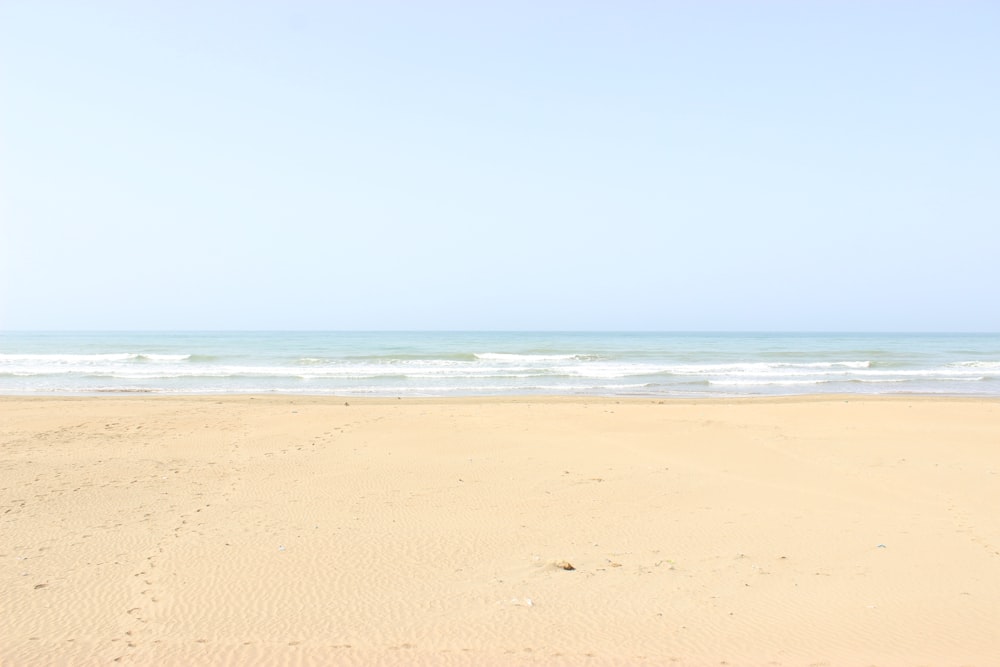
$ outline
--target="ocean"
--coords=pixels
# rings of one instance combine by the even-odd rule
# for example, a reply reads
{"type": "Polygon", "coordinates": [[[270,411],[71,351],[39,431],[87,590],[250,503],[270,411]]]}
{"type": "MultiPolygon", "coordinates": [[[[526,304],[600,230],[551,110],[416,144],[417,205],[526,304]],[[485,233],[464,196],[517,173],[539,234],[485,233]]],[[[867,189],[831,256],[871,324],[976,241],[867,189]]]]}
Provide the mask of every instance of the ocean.
{"type": "Polygon", "coordinates": [[[671,398],[795,395],[823,393],[1000,396],[1000,334],[814,333],[488,332],[0,332],[0,395],[71,395],[108,393],[205,394],[268,394],[409,397],[520,395],[622,396],[671,398]]]}

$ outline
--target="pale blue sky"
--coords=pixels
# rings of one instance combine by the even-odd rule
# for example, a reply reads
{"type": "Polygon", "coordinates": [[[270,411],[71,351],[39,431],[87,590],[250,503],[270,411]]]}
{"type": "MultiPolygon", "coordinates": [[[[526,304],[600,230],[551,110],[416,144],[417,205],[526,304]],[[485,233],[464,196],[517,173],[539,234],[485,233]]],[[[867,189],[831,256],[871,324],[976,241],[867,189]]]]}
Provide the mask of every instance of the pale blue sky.
{"type": "Polygon", "coordinates": [[[0,329],[343,329],[1000,330],[1000,3],[992,2],[277,2],[64,2],[0,0],[0,329]]]}

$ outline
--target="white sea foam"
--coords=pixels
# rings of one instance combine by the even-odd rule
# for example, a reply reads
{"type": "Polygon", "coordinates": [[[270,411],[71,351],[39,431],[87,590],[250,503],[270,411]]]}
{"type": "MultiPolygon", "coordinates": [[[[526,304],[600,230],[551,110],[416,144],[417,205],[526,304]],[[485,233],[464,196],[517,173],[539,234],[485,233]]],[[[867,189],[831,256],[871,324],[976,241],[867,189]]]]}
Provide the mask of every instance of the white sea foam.
{"type": "Polygon", "coordinates": [[[897,383],[910,382],[910,380],[903,378],[857,378],[852,381],[864,383],[897,383]]]}
{"type": "Polygon", "coordinates": [[[189,354],[158,354],[144,353],[136,356],[137,358],[158,362],[173,362],[189,360],[192,356],[189,354]]]}
{"type": "Polygon", "coordinates": [[[29,362],[59,364],[77,364],[98,363],[133,360],[138,358],[139,354],[125,353],[106,353],[104,354],[0,354],[0,364],[29,362]]]}
{"type": "Polygon", "coordinates": [[[665,364],[630,362],[592,362],[552,367],[552,371],[580,377],[601,378],[618,378],[659,375],[692,376],[761,375],[784,376],[845,375],[869,369],[870,362],[860,361],[858,362],[829,362],[796,364],[784,362],[754,362],[719,364],[665,364]]]}
{"type": "Polygon", "coordinates": [[[30,362],[57,365],[84,364],[96,364],[114,362],[147,361],[160,362],[174,362],[188,360],[192,356],[187,354],[120,353],[102,353],[100,354],[0,354],[0,365],[30,362]]]}
{"type": "Polygon", "coordinates": [[[502,353],[474,353],[476,359],[487,361],[495,361],[511,363],[538,363],[558,361],[585,360],[593,359],[593,355],[569,354],[524,354],[502,353]]]}
{"type": "Polygon", "coordinates": [[[953,366],[978,369],[1000,370],[1000,361],[965,361],[961,362],[956,362],[953,366]]]}
{"type": "Polygon", "coordinates": [[[707,374],[730,373],[789,372],[798,371],[814,372],[818,369],[831,369],[839,371],[871,368],[871,361],[837,361],[835,362],[808,362],[804,363],[782,362],[743,362],[719,364],[687,364],[668,367],[669,371],[676,374],[707,374]]]}
{"type": "Polygon", "coordinates": [[[821,384],[827,381],[818,379],[810,380],[796,380],[760,379],[756,380],[748,379],[727,379],[723,380],[708,380],[709,385],[722,386],[788,386],[811,385],[821,384]]]}
{"type": "Polygon", "coordinates": [[[954,367],[938,367],[940,368],[920,369],[871,370],[863,373],[857,373],[858,377],[904,377],[917,379],[921,378],[934,379],[946,379],[950,377],[968,376],[979,375],[983,371],[979,369],[962,370],[954,367]]]}
{"type": "Polygon", "coordinates": [[[719,382],[742,380],[755,383],[776,382],[812,382],[821,380],[906,378],[943,379],[983,376],[983,368],[954,365],[924,369],[874,369],[867,366],[846,366],[846,362],[815,364],[798,364],[758,362],[727,364],[687,364],[679,365],[627,362],[580,361],[540,365],[525,363],[491,363],[437,359],[372,362],[342,362],[317,365],[251,365],[190,362],[190,355],[158,355],[153,363],[138,363],[128,360],[125,355],[86,355],[85,360],[74,363],[64,360],[71,355],[8,355],[0,364],[0,374],[20,377],[56,375],[60,374],[128,379],[227,378],[251,377],[274,378],[294,378],[310,380],[337,379],[354,380],[387,378],[484,380],[490,378],[522,379],[540,377],[563,377],[584,380],[620,380],[628,378],[655,377],[699,378],[719,382]],[[51,356],[58,356],[61,360],[53,363],[51,356]]]}

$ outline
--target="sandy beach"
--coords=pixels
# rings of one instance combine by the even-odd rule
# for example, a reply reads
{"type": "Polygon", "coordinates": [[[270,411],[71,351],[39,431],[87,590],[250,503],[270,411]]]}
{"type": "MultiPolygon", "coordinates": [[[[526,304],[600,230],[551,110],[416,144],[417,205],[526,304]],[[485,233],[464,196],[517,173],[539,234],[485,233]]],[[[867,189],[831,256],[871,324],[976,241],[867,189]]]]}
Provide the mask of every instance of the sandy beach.
{"type": "Polygon", "coordinates": [[[98,664],[759,665],[1000,665],[1000,400],[849,397],[683,401],[554,398],[366,400],[277,396],[0,398],[0,664],[98,664]]]}

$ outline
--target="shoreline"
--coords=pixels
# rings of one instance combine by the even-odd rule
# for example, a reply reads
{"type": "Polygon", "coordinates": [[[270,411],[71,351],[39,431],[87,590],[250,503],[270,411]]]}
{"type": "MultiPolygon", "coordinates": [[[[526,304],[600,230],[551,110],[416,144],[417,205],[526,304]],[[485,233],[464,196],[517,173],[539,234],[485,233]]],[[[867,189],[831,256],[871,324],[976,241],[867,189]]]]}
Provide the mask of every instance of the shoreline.
{"type": "Polygon", "coordinates": [[[416,397],[551,395],[668,398],[717,398],[831,393],[1000,395],[1000,349],[995,335],[877,333],[869,334],[694,333],[564,332],[381,332],[357,334],[331,332],[101,333],[68,333],[41,336],[25,334],[4,336],[0,364],[0,392],[57,394],[154,393],[219,395],[224,393],[302,395],[416,397]]]}
{"type": "Polygon", "coordinates": [[[296,663],[307,664],[552,665],[677,664],[681,665],[938,664],[991,665],[999,662],[1000,532],[1000,398],[832,395],[688,399],[552,396],[433,398],[371,398],[273,395],[133,395],[0,397],[0,531],[0,577],[6,620],[0,631],[0,663],[18,665],[49,661],[138,664],[296,663]]]}
{"type": "Polygon", "coordinates": [[[290,400],[314,403],[342,404],[343,402],[376,405],[393,405],[402,403],[523,403],[527,402],[552,403],[600,403],[604,402],[643,405],[648,404],[665,405],[688,404],[753,403],[837,402],[846,400],[857,401],[911,401],[928,402],[949,401],[1000,402],[1000,395],[903,393],[880,394],[824,393],[771,395],[697,396],[686,397],[544,394],[457,395],[441,396],[358,396],[350,395],[283,393],[163,393],[151,391],[107,392],[55,394],[0,394],[0,402],[34,401],[143,400],[241,401],[252,400],[286,402],[290,400]]]}

